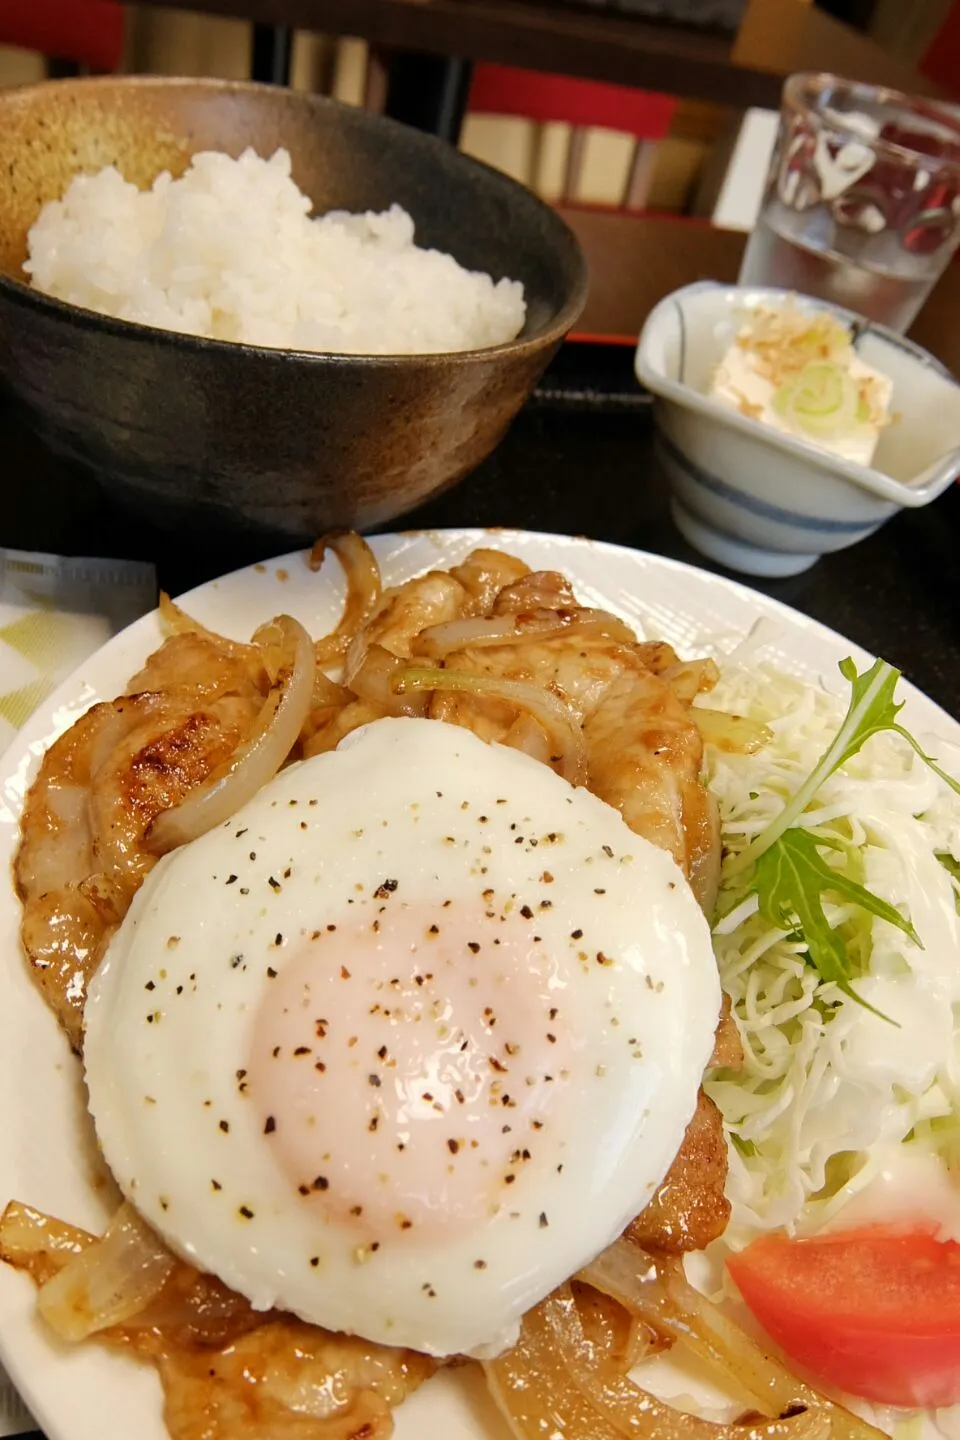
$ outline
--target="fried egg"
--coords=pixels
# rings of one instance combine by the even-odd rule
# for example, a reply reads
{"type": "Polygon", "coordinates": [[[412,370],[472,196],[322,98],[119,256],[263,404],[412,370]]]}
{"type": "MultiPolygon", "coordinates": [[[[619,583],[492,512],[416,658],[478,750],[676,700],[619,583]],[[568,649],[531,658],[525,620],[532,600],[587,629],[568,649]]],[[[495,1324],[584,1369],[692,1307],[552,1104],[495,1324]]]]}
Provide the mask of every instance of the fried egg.
{"type": "Polygon", "coordinates": [[[147,877],[89,989],[84,1062],[91,1108],[103,1153],[121,1189],[176,1252],[264,1308],[276,1306],[327,1328],[439,1355],[495,1353],[513,1342],[523,1313],[607,1246],[648,1202],[680,1147],[713,1042],[721,994],[707,923],[673,858],[632,833],[616,810],[524,755],[435,720],[380,719],[347,738],[336,751],[288,767],[230,822],[166,857],[147,877]]]}

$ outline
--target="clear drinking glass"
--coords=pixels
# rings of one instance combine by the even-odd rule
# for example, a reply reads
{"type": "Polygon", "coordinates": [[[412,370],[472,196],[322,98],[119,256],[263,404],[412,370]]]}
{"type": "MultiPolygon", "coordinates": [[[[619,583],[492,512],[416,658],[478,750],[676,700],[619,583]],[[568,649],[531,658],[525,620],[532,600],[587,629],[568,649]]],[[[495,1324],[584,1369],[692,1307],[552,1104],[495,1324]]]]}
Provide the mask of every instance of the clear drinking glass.
{"type": "Polygon", "coordinates": [[[797,74],[784,84],[779,134],[760,213],[742,261],[740,284],[777,286],[827,299],[900,331],[908,328],[960,241],[960,108],[914,98],[888,89],[847,81],[827,74],[797,74]]]}

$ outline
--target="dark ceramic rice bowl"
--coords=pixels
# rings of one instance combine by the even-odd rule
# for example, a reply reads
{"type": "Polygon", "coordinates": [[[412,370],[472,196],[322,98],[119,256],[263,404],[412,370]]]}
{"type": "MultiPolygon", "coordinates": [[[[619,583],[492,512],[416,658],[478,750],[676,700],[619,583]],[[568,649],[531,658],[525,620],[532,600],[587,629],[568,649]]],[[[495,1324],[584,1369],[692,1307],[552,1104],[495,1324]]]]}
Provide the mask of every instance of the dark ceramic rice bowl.
{"type": "Polygon", "coordinates": [[[331,100],[274,87],[205,80],[113,77],[50,83],[0,93],[0,374],[44,441],[152,519],[201,531],[223,524],[305,541],[329,526],[375,527],[419,505],[475,468],[495,447],[584,305],[587,275],[580,247],[560,218],[525,188],[429,136],[331,100]],[[127,179],[146,187],[163,168],[181,174],[194,153],[215,148],[237,156],[250,144],[263,156],[288,148],[296,182],[313,200],[315,211],[383,209],[395,201],[414,215],[418,243],[448,251],[466,267],[524,282],[527,320],[517,340],[489,349],[425,356],[357,357],[276,350],[202,339],[112,319],[41,295],[23,281],[27,233],[45,201],[59,197],[75,174],[115,163],[127,179]]]}

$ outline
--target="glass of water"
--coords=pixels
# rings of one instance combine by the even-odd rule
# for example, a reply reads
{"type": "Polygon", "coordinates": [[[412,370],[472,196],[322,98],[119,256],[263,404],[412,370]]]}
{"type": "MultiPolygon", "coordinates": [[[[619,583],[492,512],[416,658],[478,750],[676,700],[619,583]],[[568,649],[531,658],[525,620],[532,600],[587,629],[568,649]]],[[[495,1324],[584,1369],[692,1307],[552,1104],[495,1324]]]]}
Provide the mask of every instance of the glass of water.
{"type": "Polygon", "coordinates": [[[784,88],[779,133],[760,214],[747,246],[739,278],[741,284],[775,286],[823,298],[902,332],[909,326],[960,242],[960,108],[822,74],[798,74],[789,78],[784,88]]]}

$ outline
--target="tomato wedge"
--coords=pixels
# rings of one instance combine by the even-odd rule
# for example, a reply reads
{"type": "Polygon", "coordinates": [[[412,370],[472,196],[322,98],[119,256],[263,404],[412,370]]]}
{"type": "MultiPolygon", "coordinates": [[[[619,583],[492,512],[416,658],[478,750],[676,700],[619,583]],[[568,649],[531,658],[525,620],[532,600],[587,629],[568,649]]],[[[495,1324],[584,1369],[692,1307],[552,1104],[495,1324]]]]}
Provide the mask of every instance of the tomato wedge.
{"type": "Polygon", "coordinates": [[[752,1314],[789,1357],[822,1382],[875,1402],[911,1408],[932,1408],[960,1402],[960,1243],[938,1240],[933,1232],[876,1226],[796,1240],[775,1236],[762,1237],[726,1262],[731,1275],[752,1314]]]}

